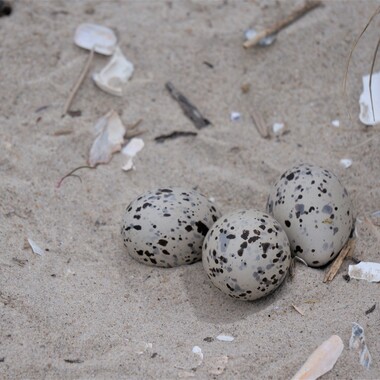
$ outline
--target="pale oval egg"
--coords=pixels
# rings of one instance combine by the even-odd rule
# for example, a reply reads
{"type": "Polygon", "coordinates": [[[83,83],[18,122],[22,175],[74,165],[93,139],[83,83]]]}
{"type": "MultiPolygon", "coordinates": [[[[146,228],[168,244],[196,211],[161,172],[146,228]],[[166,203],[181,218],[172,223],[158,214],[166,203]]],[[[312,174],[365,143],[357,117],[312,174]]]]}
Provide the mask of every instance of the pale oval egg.
{"type": "Polygon", "coordinates": [[[167,187],[146,192],[131,202],[127,208],[123,219],[121,231],[124,245],[131,256],[138,261],[145,264],[163,267],[173,267],[185,264],[190,264],[201,260],[203,240],[209,229],[221,214],[212,203],[203,195],[196,191],[178,187],[167,187]]]}
{"type": "Polygon", "coordinates": [[[291,257],[289,242],[287,237],[279,223],[267,214],[252,209],[234,211],[223,216],[214,224],[207,234],[203,245],[202,262],[207,275],[213,284],[223,292],[234,298],[247,301],[256,300],[273,292],[283,281],[290,267],[291,257]]]}
{"type": "Polygon", "coordinates": [[[302,164],[290,169],[284,173],[274,185],[269,196],[267,206],[267,212],[272,215],[282,226],[288,236],[293,255],[302,258],[309,266],[318,267],[325,265],[336,257],[349,238],[353,225],[353,215],[352,204],[347,191],[336,176],[326,169],[314,165],[302,164]]]}

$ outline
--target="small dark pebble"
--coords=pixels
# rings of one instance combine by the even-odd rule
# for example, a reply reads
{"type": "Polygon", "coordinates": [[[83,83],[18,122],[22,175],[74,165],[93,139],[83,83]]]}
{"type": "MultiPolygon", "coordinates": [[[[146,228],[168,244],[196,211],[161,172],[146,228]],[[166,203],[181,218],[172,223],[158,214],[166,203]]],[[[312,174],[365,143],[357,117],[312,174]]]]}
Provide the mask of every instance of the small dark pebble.
{"type": "Polygon", "coordinates": [[[5,357],[1,357],[0,360],[0,362],[4,362],[5,361],[5,357]]]}
{"type": "Polygon", "coordinates": [[[66,363],[75,364],[83,363],[83,360],[79,359],[64,359],[64,360],[66,363]]]}
{"type": "Polygon", "coordinates": [[[56,274],[51,274],[51,277],[56,277],[56,274]]]}
{"type": "Polygon", "coordinates": [[[151,358],[155,358],[158,354],[159,353],[155,352],[151,355],[151,358]]]}
{"type": "Polygon", "coordinates": [[[342,276],[345,281],[348,282],[350,281],[350,276],[347,274],[346,274],[342,276]]]}
{"type": "Polygon", "coordinates": [[[357,257],[352,257],[351,260],[354,264],[358,264],[362,261],[356,258],[357,257]]]}
{"type": "Polygon", "coordinates": [[[205,342],[213,342],[214,340],[215,339],[211,337],[207,337],[203,339],[205,342]]]}
{"type": "Polygon", "coordinates": [[[366,311],[365,310],[365,315],[367,315],[373,312],[376,308],[376,302],[373,306],[366,311]]]}

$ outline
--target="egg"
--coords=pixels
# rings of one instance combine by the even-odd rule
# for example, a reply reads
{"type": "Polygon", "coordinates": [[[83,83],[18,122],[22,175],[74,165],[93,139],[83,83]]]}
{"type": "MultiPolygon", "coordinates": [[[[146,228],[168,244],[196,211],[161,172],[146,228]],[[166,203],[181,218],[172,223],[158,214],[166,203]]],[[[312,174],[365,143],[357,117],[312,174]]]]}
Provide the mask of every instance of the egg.
{"type": "Polygon", "coordinates": [[[281,224],[289,239],[293,255],[302,258],[309,266],[318,267],[325,265],[336,257],[349,238],[353,225],[353,215],[352,204],[347,191],[336,176],[328,170],[313,165],[301,164],[290,169],[281,176],[272,189],[268,198],[267,211],[281,224]]]}
{"type": "Polygon", "coordinates": [[[265,213],[251,209],[234,211],[223,216],[214,224],[207,234],[203,244],[202,260],[204,268],[211,282],[221,291],[234,298],[247,301],[256,300],[267,295],[275,290],[283,281],[290,267],[291,257],[289,242],[287,237],[280,224],[270,216],[265,213]]]}
{"type": "Polygon", "coordinates": [[[146,192],[131,202],[127,208],[123,219],[121,232],[127,252],[135,259],[140,262],[149,265],[163,267],[173,267],[185,264],[190,264],[201,260],[203,240],[209,229],[221,214],[212,203],[203,195],[196,191],[178,187],[167,187],[146,192]]]}

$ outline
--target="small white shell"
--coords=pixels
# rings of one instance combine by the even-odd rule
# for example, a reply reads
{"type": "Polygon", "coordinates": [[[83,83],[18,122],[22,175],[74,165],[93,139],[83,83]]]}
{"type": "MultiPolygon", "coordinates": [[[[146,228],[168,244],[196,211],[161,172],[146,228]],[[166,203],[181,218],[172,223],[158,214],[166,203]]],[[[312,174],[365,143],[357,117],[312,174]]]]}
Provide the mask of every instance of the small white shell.
{"type": "Polygon", "coordinates": [[[98,73],[93,74],[93,79],[98,86],[104,91],[113,95],[119,96],[123,96],[123,84],[125,84],[133,74],[134,68],[133,64],[125,58],[119,47],[116,47],[114,53],[109,62],[102,70],[98,73]]]}
{"type": "Polygon", "coordinates": [[[76,45],[80,47],[85,49],[90,50],[94,49],[94,51],[100,54],[107,55],[112,55],[117,43],[117,39],[115,33],[110,29],[106,27],[99,25],[95,24],[83,23],[78,26],[75,32],[74,41],[76,45]]]}

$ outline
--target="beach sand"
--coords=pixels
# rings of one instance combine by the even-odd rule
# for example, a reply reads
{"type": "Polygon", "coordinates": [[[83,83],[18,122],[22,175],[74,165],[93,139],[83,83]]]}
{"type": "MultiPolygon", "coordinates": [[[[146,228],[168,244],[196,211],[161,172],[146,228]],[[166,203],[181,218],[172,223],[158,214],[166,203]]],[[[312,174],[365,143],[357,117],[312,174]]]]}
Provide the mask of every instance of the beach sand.
{"type": "MultiPolygon", "coordinates": [[[[379,227],[363,220],[380,209],[379,152],[379,127],[365,127],[358,121],[358,101],[362,88],[362,76],[369,73],[379,33],[379,18],[370,26],[354,52],[348,75],[346,100],[341,90],[350,47],[379,4],[375,1],[328,1],[280,32],[273,46],[243,49],[244,31],[251,26],[260,29],[285,16],[301,2],[292,1],[200,1],[67,1],[15,1],[12,16],[0,18],[1,45],[0,128],[0,374],[4,379],[117,379],[172,379],[190,377],[201,379],[290,379],[316,347],[333,334],[341,336],[346,348],[333,369],[323,379],[380,379],[379,285],[357,280],[343,280],[351,260],[346,260],[334,281],[323,284],[325,270],[308,268],[298,263],[293,281],[289,279],[271,296],[249,304],[231,299],[212,286],[200,263],[168,269],[143,266],[127,255],[120,234],[121,221],[126,205],[140,193],[162,186],[177,185],[196,189],[214,200],[223,213],[244,207],[265,210],[267,196],[276,179],[286,170],[301,161],[323,166],[337,174],[351,194],[356,215],[362,222],[357,224],[358,235],[354,257],[364,261],[380,261],[379,227]],[[61,116],[67,98],[89,54],[72,42],[77,25],[86,22],[98,23],[116,30],[121,50],[136,67],[132,78],[125,86],[125,96],[113,97],[96,87],[89,74],[74,99],[71,109],[83,112],[80,117],[61,116]],[[127,126],[141,119],[145,147],[135,159],[135,171],[122,172],[125,156],[116,153],[109,164],[76,172],[81,178],[69,177],[56,189],[56,182],[71,170],[86,163],[96,121],[113,108],[127,126]],[[197,131],[164,87],[169,80],[188,97],[213,124],[197,131]],[[373,361],[370,371],[359,365],[359,353],[348,348],[353,321],[363,326],[373,361]],[[259,112],[269,129],[274,122],[286,123],[287,134],[263,140],[249,117],[253,111],[259,112]],[[156,143],[154,137],[177,130],[198,132],[197,136],[156,143]],[[35,255],[24,240],[30,238],[46,251],[42,256],[35,255]],[[232,343],[215,340],[219,333],[234,336],[232,343]],[[346,169],[340,165],[341,158],[352,158],[352,166],[346,169]],[[191,351],[195,345],[202,349],[203,361],[191,351]],[[230,121],[230,112],[241,112],[240,121],[230,121]],[[292,303],[304,311],[303,317],[292,307],[292,303]],[[249,92],[243,93],[240,86],[250,84],[249,92]],[[339,129],[330,123],[338,118],[339,129]],[[375,311],[365,314],[376,303],[375,311]]],[[[101,70],[109,58],[95,54],[89,73],[101,70]]]]}

